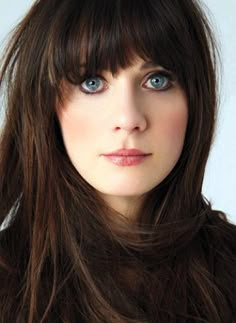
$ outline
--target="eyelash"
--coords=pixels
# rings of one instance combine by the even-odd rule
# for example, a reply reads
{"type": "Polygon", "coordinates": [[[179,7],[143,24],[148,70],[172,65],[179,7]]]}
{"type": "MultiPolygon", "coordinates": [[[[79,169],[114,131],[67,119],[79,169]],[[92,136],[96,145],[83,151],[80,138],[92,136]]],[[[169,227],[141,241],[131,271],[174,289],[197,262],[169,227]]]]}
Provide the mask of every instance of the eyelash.
{"type": "MultiPolygon", "coordinates": [[[[158,91],[158,92],[162,91],[166,91],[172,87],[173,85],[174,78],[172,73],[165,71],[158,71],[156,72],[155,72],[150,75],[145,83],[156,76],[160,77],[165,77],[167,80],[167,86],[163,87],[165,88],[157,89],[153,88],[154,91],[158,91]]],[[[86,81],[90,79],[94,79],[99,78],[105,81],[105,80],[102,76],[98,75],[87,75],[89,76],[84,76],[83,80],[79,85],[80,90],[87,95],[91,95],[98,94],[103,92],[103,90],[102,90],[95,92],[90,92],[83,89],[81,85],[86,81]]]]}

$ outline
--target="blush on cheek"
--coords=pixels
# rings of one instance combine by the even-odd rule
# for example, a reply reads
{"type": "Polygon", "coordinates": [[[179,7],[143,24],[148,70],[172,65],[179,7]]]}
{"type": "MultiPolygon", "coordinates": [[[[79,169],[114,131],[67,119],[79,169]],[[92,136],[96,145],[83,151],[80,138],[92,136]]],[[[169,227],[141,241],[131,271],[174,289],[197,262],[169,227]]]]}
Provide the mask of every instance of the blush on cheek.
{"type": "Polygon", "coordinates": [[[172,120],[170,120],[170,124],[169,133],[172,139],[175,140],[180,141],[178,140],[184,141],[185,134],[186,130],[187,123],[187,119],[186,115],[182,115],[184,116],[177,116],[172,118],[172,120]]]}
{"type": "Polygon", "coordinates": [[[168,151],[173,153],[175,150],[178,155],[181,151],[183,146],[187,124],[187,113],[185,109],[181,110],[183,111],[179,111],[174,114],[172,113],[165,115],[165,118],[161,120],[160,121],[158,130],[160,138],[162,138],[162,145],[166,145],[166,148],[168,151]]]}

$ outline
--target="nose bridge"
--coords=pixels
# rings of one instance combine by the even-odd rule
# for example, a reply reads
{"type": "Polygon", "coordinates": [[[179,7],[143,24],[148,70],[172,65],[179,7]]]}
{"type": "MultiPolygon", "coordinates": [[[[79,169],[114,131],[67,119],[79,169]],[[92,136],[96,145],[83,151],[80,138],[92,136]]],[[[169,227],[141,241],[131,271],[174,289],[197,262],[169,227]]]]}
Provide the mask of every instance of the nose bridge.
{"type": "Polygon", "coordinates": [[[115,128],[122,128],[127,130],[131,130],[137,128],[144,129],[146,123],[145,118],[141,104],[140,98],[135,90],[135,87],[132,81],[126,76],[120,77],[120,78],[115,87],[116,94],[115,97],[115,103],[114,101],[116,107],[115,112],[115,128]]]}

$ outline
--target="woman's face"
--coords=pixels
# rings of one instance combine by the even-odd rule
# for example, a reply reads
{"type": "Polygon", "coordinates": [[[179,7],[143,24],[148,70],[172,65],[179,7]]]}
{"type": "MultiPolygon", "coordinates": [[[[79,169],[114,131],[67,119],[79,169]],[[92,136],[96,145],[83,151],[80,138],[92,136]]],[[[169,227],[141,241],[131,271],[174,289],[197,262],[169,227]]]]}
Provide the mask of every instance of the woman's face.
{"type": "Polygon", "coordinates": [[[169,77],[161,73],[164,69],[159,66],[141,67],[145,62],[139,58],[136,64],[124,70],[120,70],[116,77],[112,77],[111,73],[107,71],[86,80],[78,86],[65,84],[65,98],[63,106],[57,106],[58,116],[65,146],[70,159],[75,167],[83,178],[98,191],[108,204],[124,214],[134,201],[137,204],[145,194],[165,179],[174,167],[180,156],[183,146],[187,124],[188,112],[186,96],[177,81],[171,81],[169,77]],[[104,155],[122,148],[131,149],[137,149],[149,155],[144,158],[130,157],[114,157],[110,159],[104,155]],[[84,93],[89,92],[93,94],[84,93]]]}

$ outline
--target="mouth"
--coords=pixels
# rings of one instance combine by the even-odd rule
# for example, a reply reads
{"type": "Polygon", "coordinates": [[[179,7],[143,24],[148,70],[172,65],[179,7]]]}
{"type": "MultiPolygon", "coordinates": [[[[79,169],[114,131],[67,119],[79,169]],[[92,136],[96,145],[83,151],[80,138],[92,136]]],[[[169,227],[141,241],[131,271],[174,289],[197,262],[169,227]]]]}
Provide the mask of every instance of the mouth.
{"type": "Polygon", "coordinates": [[[146,153],[141,150],[137,149],[119,149],[110,153],[104,154],[102,155],[106,156],[110,156],[123,157],[142,156],[146,156],[150,155],[150,153],[146,153]]]}
{"type": "Polygon", "coordinates": [[[129,155],[125,156],[119,155],[106,155],[104,156],[107,160],[116,165],[121,166],[134,166],[140,164],[146,160],[150,155],[151,154],[146,154],[148,155],[129,155]]]}

